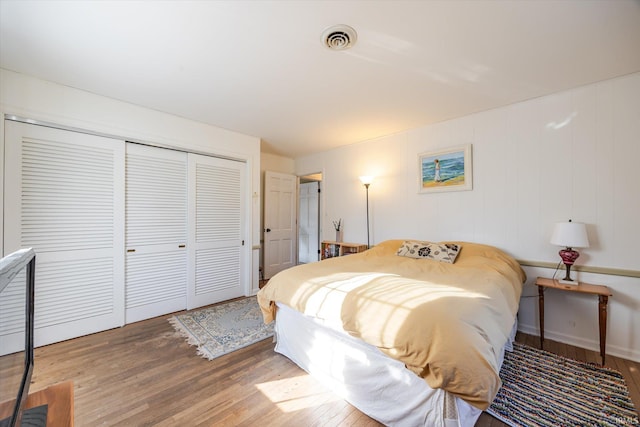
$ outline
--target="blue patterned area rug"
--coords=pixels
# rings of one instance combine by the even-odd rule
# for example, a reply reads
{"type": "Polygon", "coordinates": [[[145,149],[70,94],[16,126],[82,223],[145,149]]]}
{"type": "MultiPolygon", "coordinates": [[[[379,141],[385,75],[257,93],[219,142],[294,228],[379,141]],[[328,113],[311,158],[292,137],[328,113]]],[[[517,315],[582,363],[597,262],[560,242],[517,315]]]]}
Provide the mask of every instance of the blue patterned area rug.
{"type": "Polygon", "coordinates": [[[514,351],[505,353],[505,360],[499,375],[504,383],[487,412],[512,427],[521,426],[533,427],[544,426],[640,426],[639,419],[629,395],[623,376],[615,370],[573,360],[518,343],[514,343],[514,351]]]}
{"type": "Polygon", "coordinates": [[[249,297],[220,304],[203,309],[191,311],[170,318],[169,320],[178,333],[186,338],[189,344],[197,346],[198,354],[210,360],[245,347],[269,337],[273,336],[273,322],[265,326],[256,297],[249,297]]]}

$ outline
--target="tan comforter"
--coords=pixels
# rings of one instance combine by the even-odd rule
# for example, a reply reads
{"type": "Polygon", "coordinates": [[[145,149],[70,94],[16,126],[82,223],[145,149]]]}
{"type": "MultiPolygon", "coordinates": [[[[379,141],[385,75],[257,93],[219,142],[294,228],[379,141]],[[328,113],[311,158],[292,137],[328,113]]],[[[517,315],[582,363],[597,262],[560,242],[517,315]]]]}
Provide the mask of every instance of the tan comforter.
{"type": "Polygon", "coordinates": [[[449,264],[431,260],[406,258],[395,255],[403,240],[391,240],[362,253],[299,266],[280,272],[257,294],[266,324],[276,318],[276,301],[283,303],[307,315],[321,319],[328,325],[338,327],[376,347],[391,357],[400,360],[412,371],[425,379],[432,388],[442,388],[464,399],[478,408],[486,409],[495,396],[500,386],[498,363],[500,352],[507,340],[513,325],[525,276],[517,262],[503,252],[490,246],[456,241],[462,248],[455,263],[449,264]]]}

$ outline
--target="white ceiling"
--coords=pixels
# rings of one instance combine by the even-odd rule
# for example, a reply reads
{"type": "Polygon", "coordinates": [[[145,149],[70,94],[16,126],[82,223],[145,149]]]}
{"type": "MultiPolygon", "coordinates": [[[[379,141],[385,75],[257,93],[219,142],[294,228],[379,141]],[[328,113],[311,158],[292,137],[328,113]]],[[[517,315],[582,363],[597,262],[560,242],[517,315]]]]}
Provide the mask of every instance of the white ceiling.
{"type": "Polygon", "coordinates": [[[34,1],[0,0],[0,67],[261,138],[263,151],[289,156],[293,158],[504,105],[640,70],[640,0],[592,0],[346,1],[34,1]],[[352,49],[339,52],[329,51],[319,41],[325,27],[345,23],[357,29],[358,41],[352,49]]]}

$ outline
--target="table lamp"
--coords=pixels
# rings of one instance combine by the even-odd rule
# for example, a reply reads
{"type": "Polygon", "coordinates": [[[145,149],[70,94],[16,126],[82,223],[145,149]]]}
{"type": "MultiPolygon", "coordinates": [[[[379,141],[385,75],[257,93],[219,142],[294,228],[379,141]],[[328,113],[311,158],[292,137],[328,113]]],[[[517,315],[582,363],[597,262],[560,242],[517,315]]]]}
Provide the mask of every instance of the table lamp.
{"type": "Polygon", "coordinates": [[[572,248],[582,248],[589,247],[588,237],[585,224],[570,221],[557,223],[554,228],[550,243],[559,246],[565,247],[558,252],[566,268],[566,275],[564,279],[559,280],[560,283],[567,284],[577,285],[579,281],[574,281],[570,276],[570,270],[575,261],[579,256],[579,252],[572,248]]]}

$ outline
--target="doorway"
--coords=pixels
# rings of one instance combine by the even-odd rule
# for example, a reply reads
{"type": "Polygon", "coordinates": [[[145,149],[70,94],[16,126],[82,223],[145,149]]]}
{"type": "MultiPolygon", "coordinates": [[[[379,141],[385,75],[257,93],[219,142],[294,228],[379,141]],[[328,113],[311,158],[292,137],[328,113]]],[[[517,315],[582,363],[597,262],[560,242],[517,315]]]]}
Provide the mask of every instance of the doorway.
{"type": "Polygon", "coordinates": [[[296,247],[297,240],[296,211],[297,187],[298,179],[295,175],[270,171],[265,171],[264,194],[264,232],[263,236],[264,244],[263,264],[264,268],[264,278],[269,279],[279,272],[295,265],[297,252],[296,247]]]}
{"type": "Polygon", "coordinates": [[[302,264],[319,261],[320,257],[320,200],[322,173],[316,173],[299,177],[298,212],[298,264],[302,264]]]}

